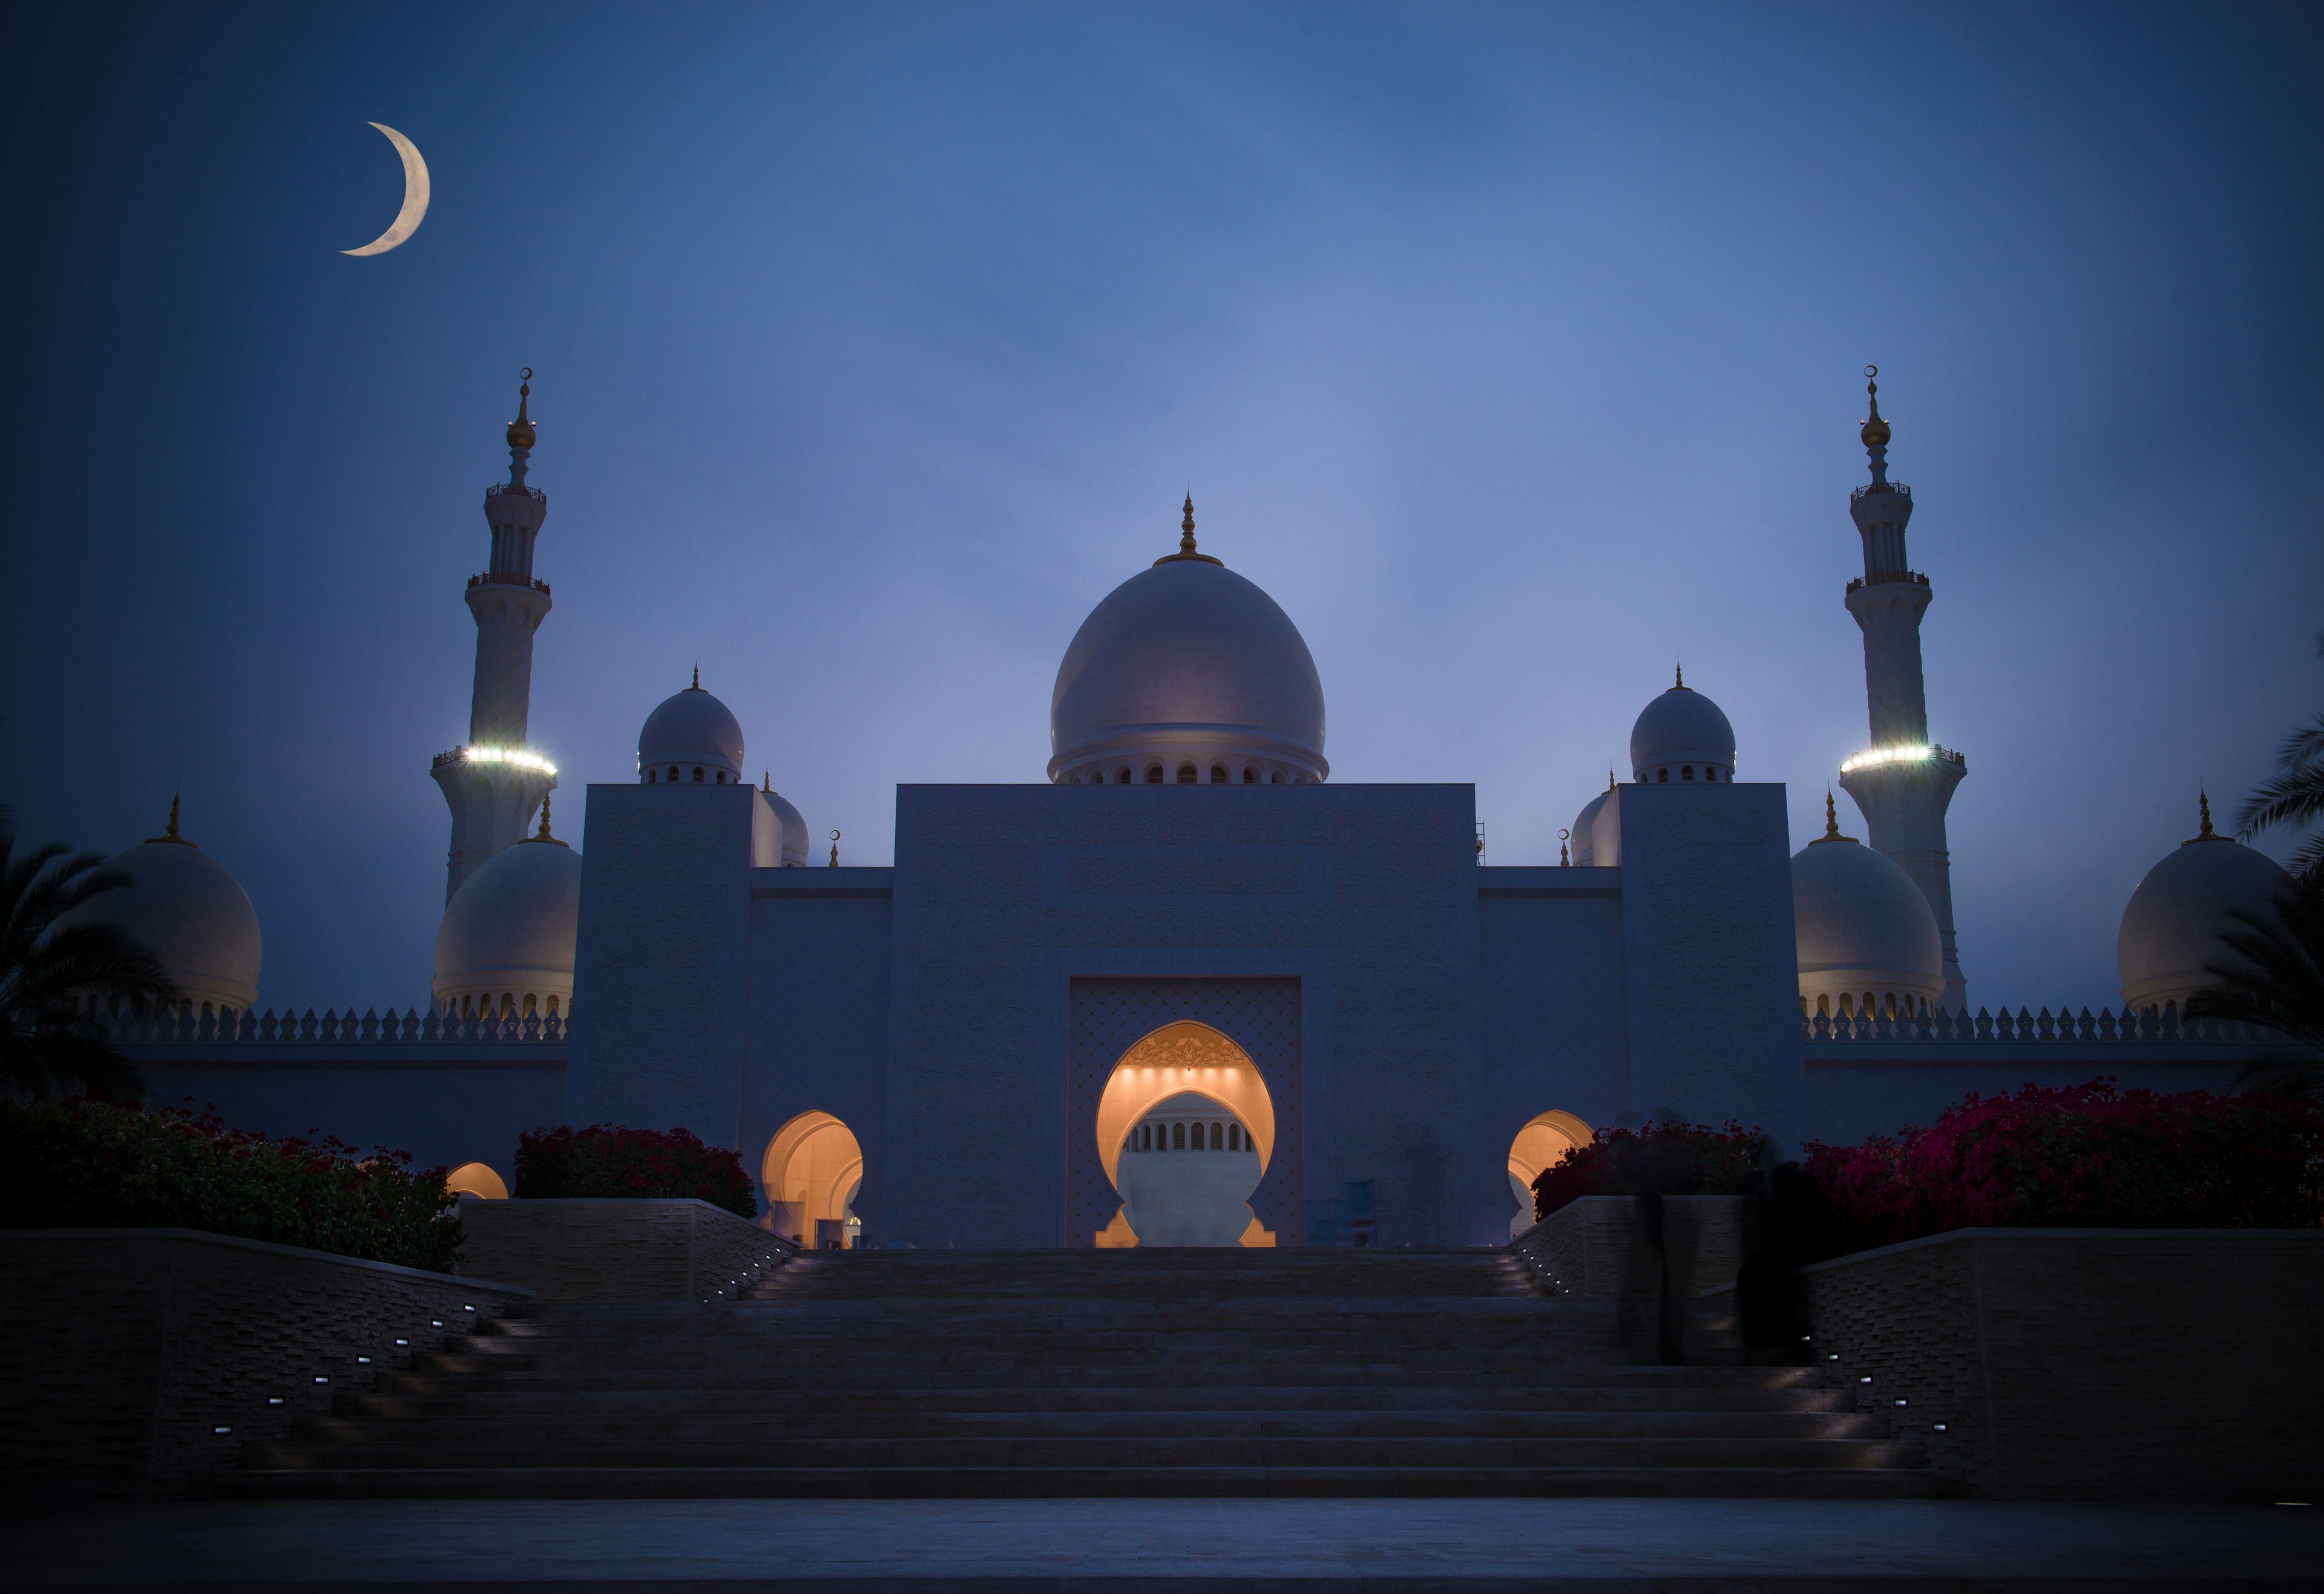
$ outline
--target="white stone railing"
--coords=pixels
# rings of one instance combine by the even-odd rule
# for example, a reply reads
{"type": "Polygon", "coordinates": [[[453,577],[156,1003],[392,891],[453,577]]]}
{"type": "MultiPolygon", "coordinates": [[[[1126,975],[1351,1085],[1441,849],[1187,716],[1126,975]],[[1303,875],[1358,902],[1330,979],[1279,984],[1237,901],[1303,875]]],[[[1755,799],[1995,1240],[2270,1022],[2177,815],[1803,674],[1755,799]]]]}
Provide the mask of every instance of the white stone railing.
{"type": "Polygon", "coordinates": [[[250,1043],[322,1044],[378,1043],[561,1043],[567,1038],[565,1018],[556,1015],[503,1019],[471,1018],[408,1009],[405,1014],[327,1010],[319,1019],[311,1007],[302,1016],[293,1012],[217,1015],[181,1013],[146,1017],[124,1015],[102,1020],[113,1040],[121,1044],[250,1043]]]}
{"type": "Polygon", "coordinates": [[[1910,1018],[1812,1016],[1802,1019],[1803,1038],[1809,1043],[1883,1042],[2012,1044],[2089,1042],[2263,1043],[2281,1039],[2257,1026],[2227,1020],[2183,1020],[2173,1006],[2161,1012],[2101,1009],[2095,1016],[2086,1006],[2078,1015],[2063,1006],[2054,1016],[2045,1006],[2038,1015],[2022,1008],[2014,1017],[2006,1008],[1997,1015],[1981,1008],[1976,1015],[1935,1014],[1910,1018]]]}

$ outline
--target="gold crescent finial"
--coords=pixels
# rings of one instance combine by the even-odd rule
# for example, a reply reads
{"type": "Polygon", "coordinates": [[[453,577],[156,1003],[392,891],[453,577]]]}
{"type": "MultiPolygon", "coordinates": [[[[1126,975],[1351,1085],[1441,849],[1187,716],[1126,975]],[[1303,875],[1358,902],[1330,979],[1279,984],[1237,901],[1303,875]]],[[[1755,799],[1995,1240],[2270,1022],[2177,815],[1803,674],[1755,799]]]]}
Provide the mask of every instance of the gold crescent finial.
{"type": "Polygon", "coordinates": [[[1892,436],[1889,423],[1880,416],[1877,407],[1877,366],[1866,366],[1865,370],[1868,380],[1868,393],[1869,403],[1868,417],[1861,427],[1860,435],[1866,448],[1885,448],[1892,436]]]}
{"type": "Polygon", "coordinates": [[[1683,672],[1683,663],[1675,666],[1675,678],[1674,690],[1685,690],[1683,672]]]}
{"type": "Polygon", "coordinates": [[[1180,552],[1189,554],[1196,552],[1195,528],[1190,489],[1185,499],[1180,552]]]}
{"type": "Polygon", "coordinates": [[[522,368],[521,379],[519,416],[508,426],[506,436],[510,449],[530,450],[537,440],[537,433],[528,416],[529,394],[529,381],[533,370],[529,366],[522,368]]]}
{"type": "Polygon", "coordinates": [[[698,663],[694,665],[691,682],[688,690],[702,690],[699,685],[699,671],[698,663]]]}
{"type": "Polygon", "coordinates": [[[842,834],[841,830],[835,829],[830,833],[832,841],[828,866],[835,868],[838,867],[838,855],[837,842],[842,834]]]}

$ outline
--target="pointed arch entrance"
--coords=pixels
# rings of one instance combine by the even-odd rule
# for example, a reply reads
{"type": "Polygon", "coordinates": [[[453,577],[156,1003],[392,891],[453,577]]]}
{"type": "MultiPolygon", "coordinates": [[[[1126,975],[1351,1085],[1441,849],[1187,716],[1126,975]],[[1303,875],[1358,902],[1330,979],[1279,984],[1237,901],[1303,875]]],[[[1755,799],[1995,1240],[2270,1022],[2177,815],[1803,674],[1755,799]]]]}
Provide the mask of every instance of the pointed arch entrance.
{"type": "MultiPolygon", "coordinates": [[[[1122,1205],[1103,1154],[1120,1143],[1097,1132],[1100,1105],[1123,1059],[1141,1042],[1173,1024],[1188,1022],[1223,1036],[1249,1060],[1264,1089],[1274,1120],[1262,1176],[1248,1202],[1262,1228],[1287,1245],[1304,1244],[1305,1139],[1303,979],[1276,975],[1116,976],[1075,974],[1070,980],[1065,1137],[1066,1211],[1063,1240],[1069,1247],[1088,1248],[1111,1225],[1122,1205]]],[[[1213,1121],[1240,1124],[1231,1114],[1219,1114],[1213,1121]]]]}
{"type": "Polygon", "coordinates": [[[1139,1246],[1138,1224],[1148,1224],[1148,1243],[1273,1246],[1276,1238],[1246,1203],[1266,1173],[1277,1135],[1273,1101],[1255,1063],[1231,1038],[1205,1024],[1178,1020],[1139,1039],[1118,1061],[1099,1099],[1095,1137],[1105,1174],[1123,1200],[1094,1241],[1102,1247],[1139,1246]],[[1243,1217],[1246,1222],[1219,1224],[1219,1211],[1243,1217]]]}
{"type": "Polygon", "coordinates": [[[842,1120],[826,1112],[813,1110],[796,1116],[771,1138],[762,1160],[761,1176],[771,1230],[811,1249],[853,1248],[861,1229],[852,1207],[862,1180],[863,1156],[856,1138],[842,1120]]]}

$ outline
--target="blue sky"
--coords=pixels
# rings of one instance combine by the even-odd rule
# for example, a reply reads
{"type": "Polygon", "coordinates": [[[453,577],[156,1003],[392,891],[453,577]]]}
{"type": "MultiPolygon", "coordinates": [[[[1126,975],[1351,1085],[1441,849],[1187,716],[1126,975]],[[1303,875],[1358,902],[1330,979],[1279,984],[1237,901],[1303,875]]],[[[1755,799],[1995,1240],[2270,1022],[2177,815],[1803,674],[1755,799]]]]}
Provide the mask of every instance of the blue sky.
{"type": "Polygon", "coordinates": [[[945,5],[14,9],[1,22],[0,508],[13,574],[0,597],[0,785],[27,832],[112,851],[154,832],[181,783],[188,833],[236,871],[262,915],[267,1002],[424,1005],[449,825],[428,759],[465,737],[474,631],[460,594],[488,548],[480,505],[527,364],[549,514],[536,562],[558,598],[537,649],[532,740],[560,765],[568,834],[586,782],[631,780],[637,726],[694,664],[742,720],[752,758],[854,863],[888,861],[898,782],[1040,780],[1054,669],[1084,613],[1174,542],[1178,498],[1192,485],[1204,546],[1268,589],[1305,631],[1325,684],[1336,781],[1473,780],[1494,863],[1546,863],[1677,657],[1737,725],[1741,778],[1788,783],[1795,844],[1819,832],[1825,783],[1866,737],[1859,638],[1840,598],[1860,561],[1846,496],[1863,478],[1861,366],[1876,361],[1933,601],[1924,631],[1933,734],[1969,759],[1950,820],[1961,955],[1974,1003],[2111,1001],[2118,913],[2144,868],[2192,830],[2198,783],[2233,803],[2319,696],[2316,297],[2324,35],[2300,7],[945,5]],[[434,174],[434,206],[409,245],[350,259],[395,213],[401,169],[369,120],[411,135],[434,174]]]}

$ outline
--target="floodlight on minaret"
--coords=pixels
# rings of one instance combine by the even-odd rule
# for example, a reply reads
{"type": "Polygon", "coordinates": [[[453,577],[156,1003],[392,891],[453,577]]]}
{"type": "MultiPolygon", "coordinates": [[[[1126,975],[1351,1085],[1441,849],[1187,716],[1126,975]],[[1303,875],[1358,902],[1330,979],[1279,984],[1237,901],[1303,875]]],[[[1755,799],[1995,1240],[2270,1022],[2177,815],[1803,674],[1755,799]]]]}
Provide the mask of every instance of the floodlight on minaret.
{"type": "Polygon", "coordinates": [[[510,456],[509,480],[485,488],[484,508],[492,536],[488,569],[469,579],[466,598],[477,628],[469,737],[464,745],[437,755],[431,771],[452,812],[452,833],[447,862],[447,904],[471,873],[502,849],[525,839],[533,814],[557,783],[555,765],[527,745],[533,635],[552,607],[550,588],[532,575],[534,545],[546,514],[546,494],[526,484],[530,455],[538,435],[529,417],[530,366],[521,380],[519,416],[505,430],[510,456]]]}
{"type": "Polygon", "coordinates": [[[1887,448],[1893,431],[1877,409],[1877,367],[1867,366],[1869,414],[1859,429],[1873,479],[1852,493],[1849,510],[1863,543],[1864,575],[1848,584],[1846,604],[1863,633],[1870,744],[1840,765],[1840,783],[1865,815],[1869,844],[1904,869],[1926,896],[1940,928],[1945,984],[1941,1004],[1949,1012],[1965,1011],[1966,986],[1958,959],[1945,824],[1950,800],[1966,771],[1964,755],[1932,741],[1929,730],[1919,627],[1932,596],[1927,577],[1910,569],[1905,539],[1914,503],[1910,488],[1888,478],[1887,448]]]}

